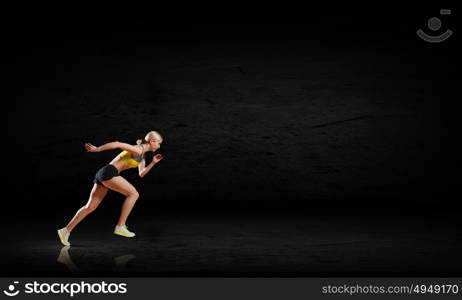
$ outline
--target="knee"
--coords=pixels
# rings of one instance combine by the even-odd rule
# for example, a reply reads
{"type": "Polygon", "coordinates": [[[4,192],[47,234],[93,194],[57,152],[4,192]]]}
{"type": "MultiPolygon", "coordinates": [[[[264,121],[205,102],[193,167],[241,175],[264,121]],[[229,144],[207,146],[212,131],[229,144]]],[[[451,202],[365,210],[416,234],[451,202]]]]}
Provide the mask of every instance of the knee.
{"type": "Polygon", "coordinates": [[[97,205],[88,205],[84,206],[84,208],[85,212],[90,213],[94,211],[99,206],[97,205]]]}
{"type": "Polygon", "coordinates": [[[134,201],[136,201],[139,197],[139,193],[136,191],[135,191],[131,193],[127,196],[129,197],[134,201]]]}

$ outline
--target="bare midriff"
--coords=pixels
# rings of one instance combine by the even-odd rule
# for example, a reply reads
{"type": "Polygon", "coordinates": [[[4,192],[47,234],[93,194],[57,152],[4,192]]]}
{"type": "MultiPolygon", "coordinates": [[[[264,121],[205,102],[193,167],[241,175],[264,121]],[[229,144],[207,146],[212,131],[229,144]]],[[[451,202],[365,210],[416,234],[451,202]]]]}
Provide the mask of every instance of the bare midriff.
{"type": "Polygon", "coordinates": [[[119,173],[125,170],[130,168],[126,162],[118,155],[109,163],[112,165],[117,168],[119,173]]]}

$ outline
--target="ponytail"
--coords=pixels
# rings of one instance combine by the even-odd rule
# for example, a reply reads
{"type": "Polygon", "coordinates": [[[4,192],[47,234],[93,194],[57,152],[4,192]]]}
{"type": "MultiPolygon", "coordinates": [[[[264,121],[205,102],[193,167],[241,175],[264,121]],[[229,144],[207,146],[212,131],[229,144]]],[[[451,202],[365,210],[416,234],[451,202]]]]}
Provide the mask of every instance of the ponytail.
{"type": "Polygon", "coordinates": [[[143,142],[143,140],[142,139],[138,139],[136,142],[137,145],[141,145],[143,142]]]}

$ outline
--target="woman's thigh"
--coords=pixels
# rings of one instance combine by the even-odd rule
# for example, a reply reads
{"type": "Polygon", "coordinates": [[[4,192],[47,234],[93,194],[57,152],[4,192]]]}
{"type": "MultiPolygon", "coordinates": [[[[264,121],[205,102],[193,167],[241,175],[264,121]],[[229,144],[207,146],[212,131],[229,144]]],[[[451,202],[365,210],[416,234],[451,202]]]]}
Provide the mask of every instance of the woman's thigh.
{"type": "Polygon", "coordinates": [[[121,176],[115,176],[109,180],[103,181],[102,182],[106,187],[112,190],[122,194],[126,196],[133,195],[138,193],[135,187],[124,178],[121,176]]]}

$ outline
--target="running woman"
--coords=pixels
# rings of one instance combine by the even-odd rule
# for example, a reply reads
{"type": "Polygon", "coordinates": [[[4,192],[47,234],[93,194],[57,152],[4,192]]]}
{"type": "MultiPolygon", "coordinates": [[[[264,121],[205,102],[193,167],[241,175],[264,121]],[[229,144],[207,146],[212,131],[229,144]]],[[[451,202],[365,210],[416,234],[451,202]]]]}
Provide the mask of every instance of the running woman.
{"type": "Polygon", "coordinates": [[[144,177],[152,168],[156,164],[163,158],[161,154],[154,155],[151,163],[146,166],[145,155],[149,151],[154,152],[158,150],[163,140],[162,136],[156,131],[150,131],[143,140],[137,140],[136,145],[133,145],[117,141],[108,143],[98,147],[89,143],[84,144],[88,152],[99,152],[108,150],[119,149],[124,150],[119,154],[108,164],[98,170],[94,179],[94,184],[90,194],[89,199],[86,205],[79,209],[67,226],[57,230],[58,235],[62,244],[66,246],[71,245],[68,241],[70,234],[77,224],[83,220],[86,216],[95,210],[102,201],[110,189],[127,196],[122,206],[120,216],[118,222],[115,227],[114,233],[125,237],[134,237],[135,233],[129,231],[126,225],[126,220],[139,196],[137,189],[119,174],[126,169],[138,167],[138,172],[140,177],[144,177]]]}

